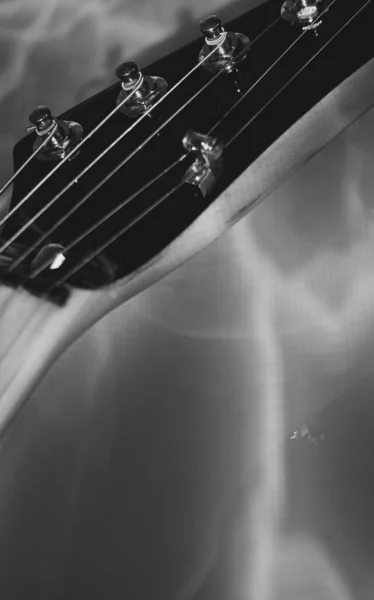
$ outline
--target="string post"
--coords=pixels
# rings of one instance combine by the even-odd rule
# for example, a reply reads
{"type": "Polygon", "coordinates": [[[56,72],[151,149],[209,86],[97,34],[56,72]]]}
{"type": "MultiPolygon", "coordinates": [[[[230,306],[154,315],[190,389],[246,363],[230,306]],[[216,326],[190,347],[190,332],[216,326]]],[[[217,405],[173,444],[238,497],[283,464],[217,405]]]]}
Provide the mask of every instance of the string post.
{"type": "Polygon", "coordinates": [[[49,243],[42,248],[37,254],[33,260],[31,264],[31,269],[37,269],[43,266],[49,267],[49,269],[54,270],[58,269],[64,263],[66,259],[65,252],[65,248],[59,244],[49,243]]]}
{"type": "Polygon", "coordinates": [[[118,110],[127,116],[134,118],[140,116],[150,110],[151,107],[158,102],[161,97],[165,95],[168,89],[168,84],[162,77],[143,75],[138,69],[137,64],[133,61],[126,61],[119,64],[116,69],[116,74],[122,83],[122,88],[117,98],[116,106],[123,104],[118,110]],[[132,97],[126,103],[125,101],[131,93],[132,97]]]}
{"type": "Polygon", "coordinates": [[[201,33],[205,36],[205,42],[202,49],[199,54],[198,61],[202,63],[203,68],[213,73],[219,72],[223,70],[229,73],[233,71],[237,63],[246,58],[246,50],[249,51],[251,43],[248,37],[240,33],[226,32],[222,25],[221,19],[217,15],[212,15],[200,22],[199,28],[201,33]],[[240,61],[238,58],[240,54],[240,61]]]}
{"type": "Polygon", "coordinates": [[[322,23],[322,19],[317,18],[326,8],[326,0],[286,0],[281,9],[281,17],[287,22],[292,25],[301,26],[302,30],[306,31],[310,30],[316,32],[322,23]]]}
{"type": "Polygon", "coordinates": [[[33,145],[33,151],[41,150],[37,155],[38,159],[44,161],[59,161],[65,159],[79,143],[83,136],[83,129],[80,124],[72,121],[61,120],[53,117],[51,111],[47,106],[39,105],[30,113],[29,119],[33,126],[27,128],[28,131],[36,131],[37,137],[33,145]],[[45,144],[47,136],[51,136],[48,142],[45,144]]]}
{"type": "Polygon", "coordinates": [[[190,153],[196,155],[196,159],[184,175],[183,182],[198,187],[204,199],[216,184],[222,170],[223,162],[222,156],[224,148],[223,142],[216,137],[209,136],[190,130],[185,135],[182,141],[183,147],[190,153]]]}

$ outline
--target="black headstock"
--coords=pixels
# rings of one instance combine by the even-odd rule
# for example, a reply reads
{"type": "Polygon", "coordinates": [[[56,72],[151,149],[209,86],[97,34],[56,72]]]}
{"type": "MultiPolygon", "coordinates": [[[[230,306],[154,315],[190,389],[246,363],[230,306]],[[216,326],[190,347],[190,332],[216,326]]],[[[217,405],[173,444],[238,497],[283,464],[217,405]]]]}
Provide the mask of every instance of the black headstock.
{"type": "MultiPolygon", "coordinates": [[[[42,292],[61,280],[72,286],[95,289],[117,280],[135,271],[159,253],[184,231],[247,167],[299,119],[332,90],[374,56],[374,48],[371,33],[374,12],[373,3],[367,0],[300,0],[303,10],[318,4],[318,14],[298,24],[293,17],[298,0],[270,0],[224,26],[226,31],[242,34],[235,49],[237,59],[231,68],[225,69],[225,52],[221,52],[221,69],[199,67],[174,91],[134,128],[134,120],[141,114],[135,110],[115,113],[81,150],[59,170],[8,219],[2,232],[1,246],[12,238],[70,182],[79,180],[7,246],[0,276],[3,282],[13,285],[19,284],[36,293],[42,292]],[[214,186],[201,187],[192,185],[186,174],[196,161],[196,153],[186,153],[187,145],[182,143],[188,130],[208,135],[223,146],[222,159],[217,156],[217,173],[213,173],[214,186]],[[66,260],[56,269],[45,268],[30,280],[28,276],[53,257],[54,247],[66,260]],[[130,132],[80,179],[80,173],[130,127],[130,132]],[[33,251],[10,272],[8,267],[32,247],[33,251]],[[285,19],[280,16],[282,8],[288,12],[285,19]],[[121,163],[133,154],[132,158],[121,168],[121,163]],[[111,217],[96,226],[110,212],[111,217]]],[[[114,108],[124,88],[138,82],[139,73],[135,66],[128,65],[117,72],[121,81],[61,115],[59,119],[80,124],[86,137],[114,108]]],[[[171,89],[202,59],[204,38],[200,38],[142,70],[144,77],[156,76],[171,89]]],[[[34,159],[15,181],[11,210],[56,166],[54,161],[34,159]]],[[[19,168],[32,153],[35,142],[35,132],[18,142],[14,151],[15,170],[19,168]]],[[[222,34],[220,24],[213,20],[204,24],[204,33],[209,41],[222,34]]],[[[147,87],[143,100],[153,93],[147,87]]],[[[196,149],[196,137],[191,145],[196,149]]]]}

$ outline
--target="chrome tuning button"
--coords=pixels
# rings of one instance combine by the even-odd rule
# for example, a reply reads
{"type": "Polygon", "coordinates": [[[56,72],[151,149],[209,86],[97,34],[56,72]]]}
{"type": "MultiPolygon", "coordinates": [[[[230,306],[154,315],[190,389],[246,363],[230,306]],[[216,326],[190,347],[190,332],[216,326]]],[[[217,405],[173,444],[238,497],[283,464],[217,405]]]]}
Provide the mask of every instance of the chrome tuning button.
{"type": "Polygon", "coordinates": [[[207,18],[200,23],[200,31],[205,37],[205,42],[203,47],[199,54],[199,62],[205,61],[201,65],[210,72],[217,72],[223,70],[231,73],[234,69],[236,64],[245,58],[250,48],[251,43],[249,38],[243,34],[230,32],[226,32],[222,25],[220,18],[214,15],[207,18]],[[207,58],[210,53],[212,55],[207,58]],[[215,52],[212,51],[216,48],[215,52]]]}
{"type": "Polygon", "coordinates": [[[281,15],[284,20],[293,25],[300,25],[304,31],[309,30],[316,30],[322,23],[322,19],[319,19],[319,16],[326,7],[326,0],[286,0],[283,5],[281,11],[281,15]]]}
{"type": "Polygon", "coordinates": [[[79,143],[83,136],[83,129],[80,124],[72,121],[60,120],[52,116],[50,109],[46,106],[40,105],[33,110],[29,116],[32,126],[27,128],[27,131],[35,131],[37,134],[37,138],[34,143],[33,147],[33,151],[37,150],[43,143],[50,134],[51,138],[40,151],[37,155],[38,159],[44,161],[56,161],[64,159],[79,143]]]}
{"type": "Polygon", "coordinates": [[[168,84],[163,78],[154,76],[143,75],[139,70],[135,62],[131,61],[127,61],[118,65],[116,69],[116,74],[122,83],[122,89],[117,99],[116,105],[123,104],[118,110],[130,117],[137,117],[148,111],[168,90],[168,84]],[[133,93],[132,97],[126,102],[124,102],[131,93],[133,93]]]}
{"type": "Polygon", "coordinates": [[[205,198],[216,183],[222,169],[223,162],[222,157],[224,146],[222,141],[217,138],[205,135],[192,131],[188,131],[182,141],[184,147],[187,151],[196,155],[196,159],[186,173],[183,179],[184,182],[198,187],[205,198]]]}

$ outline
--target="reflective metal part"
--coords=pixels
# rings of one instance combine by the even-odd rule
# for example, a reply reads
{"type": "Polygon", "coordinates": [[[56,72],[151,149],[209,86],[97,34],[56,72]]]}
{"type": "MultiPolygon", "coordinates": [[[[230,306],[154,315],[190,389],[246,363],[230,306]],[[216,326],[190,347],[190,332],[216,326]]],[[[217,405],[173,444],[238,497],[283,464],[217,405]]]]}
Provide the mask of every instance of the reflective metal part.
{"type": "MultiPolygon", "coordinates": [[[[37,159],[44,161],[56,161],[64,159],[79,143],[82,139],[83,135],[83,129],[80,124],[70,121],[60,120],[52,117],[50,109],[46,106],[40,105],[33,110],[29,117],[30,122],[34,125],[26,129],[29,131],[36,131],[37,137],[33,146],[33,151],[37,150],[42,144],[45,139],[53,130],[55,131],[50,140],[38,154],[37,159]]],[[[78,155],[74,154],[72,158],[78,155]]]]}
{"type": "Polygon", "coordinates": [[[195,153],[197,157],[195,161],[188,170],[185,175],[183,181],[190,184],[198,187],[205,198],[216,183],[221,171],[223,162],[222,157],[224,146],[223,142],[217,138],[208,136],[192,131],[188,131],[183,139],[183,146],[189,152],[195,153]]]}
{"type": "Polygon", "coordinates": [[[132,98],[118,110],[130,117],[137,117],[148,111],[168,90],[168,84],[162,77],[144,75],[139,71],[135,62],[131,61],[127,61],[118,65],[116,69],[116,75],[122,82],[122,89],[117,99],[116,106],[122,102],[138,87],[132,98]]]}
{"type": "Polygon", "coordinates": [[[291,24],[301,26],[303,30],[316,30],[322,23],[322,19],[317,19],[326,6],[326,1],[322,0],[286,0],[282,6],[281,13],[282,18],[291,24]]]}
{"type": "Polygon", "coordinates": [[[58,244],[50,243],[45,246],[40,250],[35,258],[31,264],[32,269],[35,270],[41,267],[46,264],[50,263],[48,267],[49,269],[54,270],[60,268],[66,259],[65,252],[65,248],[58,244]]]}
{"type": "Polygon", "coordinates": [[[325,441],[325,436],[321,428],[318,418],[315,416],[311,416],[307,421],[295,430],[292,434],[289,439],[292,441],[305,441],[314,445],[318,446],[325,441]]]}
{"type": "Polygon", "coordinates": [[[225,68],[227,72],[232,72],[236,64],[245,58],[246,54],[245,50],[249,51],[251,43],[249,38],[243,34],[230,32],[226,32],[222,26],[221,20],[218,16],[214,15],[200,22],[200,31],[205,37],[205,43],[199,55],[199,63],[203,60],[213,51],[215,46],[222,45],[201,65],[210,72],[218,72],[225,68]],[[238,60],[237,58],[243,51],[243,55],[238,60]]]}

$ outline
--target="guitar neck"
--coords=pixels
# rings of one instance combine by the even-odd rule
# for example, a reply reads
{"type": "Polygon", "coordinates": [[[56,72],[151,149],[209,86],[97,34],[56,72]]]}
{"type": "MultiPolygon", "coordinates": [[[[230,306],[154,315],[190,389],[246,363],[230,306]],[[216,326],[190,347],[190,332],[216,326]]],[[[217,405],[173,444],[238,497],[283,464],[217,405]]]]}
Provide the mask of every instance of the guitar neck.
{"type": "MultiPolygon", "coordinates": [[[[25,402],[29,394],[52,363],[85,331],[107,313],[149,287],[177,268],[220,236],[278,187],[290,174],[301,167],[341,132],[371,108],[374,103],[374,61],[370,61],[329,94],[274,143],[203,212],[166,250],[132,274],[102,290],[75,290],[68,304],[62,308],[34,297],[23,290],[0,289],[0,434],[4,433],[25,402]]],[[[286,428],[290,431],[298,426],[303,417],[316,407],[288,406],[286,428]]]]}
{"type": "MultiPolygon", "coordinates": [[[[283,1],[275,0],[265,3],[226,25],[227,30],[241,33],[253,41],[244,61],[240,61],[231,74],[218,75],[196,67],[204,39],[200,38],[142,70],[145,76],[155,75],[168,83],[170,94],[152,113],[152,118],[143,120],[134,128],[134,121],[119,111],[110,118],[73,161],[65,165],[18,210],[6,225],[4,235],[12,240],[20,229],[27,228],[19,241],[35,250],[28,260],[36,259],[43,245],[38,243],[41,238],[67,249],[64,264],[54,273],[47,270],[31,281],[40,287],[45,286],[43,276],[58,284],[62,275],[68,287],[76,289],[98,289],[135,273],[167,249],[176,240],[252,165],[296,123],[324,98],[371,59],[374,53],[370,25],[373,15],[373,4],[363,0],[354,3],[349,0],[329,0],[318,35],[291,26],[280,17],[283,1]],[[223,166],[210,193],[202,194],[198,186],[185,182],[185,176],[196,157],[194,151],[169,170],[176,160],[184,155],[182,141],[188,129],[215,137],[224,145],[223,166]],[[104,151],[106,157],[96,163],[96,156],[104,151]],[[361,38],[365,43],[352,45],[351,40],[361,38]],[[178,88],[182,76],[189,74],[186,81],[178,88]],[[91,260],[93,248],[98,248],[95,259],[91,260]],[[58,201],[44,210],[56,196],[58,201]],[[106,150],[113,144],[114,151],[106,150]]],[[[61,119],[80,123],[86,135],[113,111],[122,89],[118,83],[61,115],[61,119]]],[[[49,175],[54,164],[36,160],[16,182],[12,202],[12,210],[24,199],[28,191],[49,175]]],[[[31,134],[15,147],[15,167],[19,168],[30,155],[35,139],[31,134]]],[[[19,277],[22,282],[29,266],[24,260],[12,273],[12,283],[19,277]]],[[[26,276],[26,289],[33,291],[31,282],[26,276]]]]}

